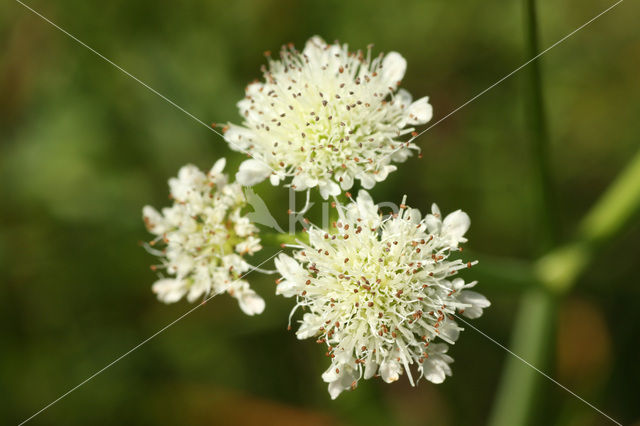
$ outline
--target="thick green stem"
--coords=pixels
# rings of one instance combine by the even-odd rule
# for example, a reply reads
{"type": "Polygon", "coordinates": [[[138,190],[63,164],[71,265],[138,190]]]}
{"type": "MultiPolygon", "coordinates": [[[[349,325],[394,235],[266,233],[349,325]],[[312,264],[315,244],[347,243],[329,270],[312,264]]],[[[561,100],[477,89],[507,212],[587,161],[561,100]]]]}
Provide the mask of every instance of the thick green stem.
{"type": "MultiPolygon", "coordinates": [[[[535,366],[545,365],[549,360],[549,343],[553,338],[555,319],[555,299],[542,289],[530,289],[524,296],[515,323],[511,345],[513,352],[522,357],[535,366]]],[[[533,401],[537,399],[536,391],[540,374],[508,353],[508,358],[493,412],[488,424],[496,426],[526,425],[531,423],[531,419],[535,413],[533,401]]]]}
{"type": "MultiPolygon", "coordinates": [[[[558,230],[554,187],[549,152],[549,138],[544,106],[541,71],[539,61],[534,61],[525,69],[525,120],[527,127],[533,162],[533,177],[532,182],[535,196],[536,224],[536,250],[543,252],[554,246],[558,243],[558,230]]],[[[537,17],[535,0],[524,0],[525,41],[527,58],[534,57],[539,54],[537,17]]]]}
{"type": "MultiPolygon", "coordinates": [[[[532,150],[534,169],[533,187],[536,198],[536,252],[543,253],[553,248],[558,242],[558,237],[555,200],[549,155],[549,141],[545,117],[539,61],[535,61],[526,68],[527,90],[525,101],[525,109],[532,150]]],[[[554,307],[555,303],[553,295],[549,292],[538,289],[529,291],[523,295],[512,337],[511,347],[514,352],[534,365],[544,369],[548,360],[548,354],[552,352],[554,307]]],[[[530,424],[537,398],[540,374],[514,357],[508,357],[499,387],[490,424],[496,426],[530,424]]],[[[526,56],[530,58],[538,55],[538,40],[536,6],[535,0],[524,0],[525,35],[526,39],[526,56]]]]}
{"type": "Polygon", "coordinates": [[[598,245],[609,240],[627,225],[640,208],[640,149],[625,169],[614,182],[582,221],[579,228],[578,239],[586,241],[591,245],[598,245]]]}
{"type": "Polygon", "coordinates": [[[576,238],[573,242],[552,251],[537,262],[535,266],[535,273],[542,284],[550,290],[557,293],[564,293],[571,288],[594,256],[598,247],[615,237],[633,217],[637,215],[640,208],[640,151],[638,151],[630,163],[614,182],[581,222],[579,226],[576,238]]]}
{"type": "MultiPolygon", "coordinates": [[[[537,277],[543,288],[529,291],[524,297],[513,332],[512,351],[537,367],[543,369],[548,360],[553,333],[555,317],[555,295],[563,294],[571,288],[589,263],[599,246],[615,237],[619,232],[640,210],[640,150],[625,169],[581,222],[577,236],[575,240],[550,252],[537,262],[534,269],[537,277]]],[[[492,425],[521,425],[530,423],[536,399],[536,384],[540,377],[538,373],[515,358],[511,358],[507,363],[490,423],[492,425]]]]}

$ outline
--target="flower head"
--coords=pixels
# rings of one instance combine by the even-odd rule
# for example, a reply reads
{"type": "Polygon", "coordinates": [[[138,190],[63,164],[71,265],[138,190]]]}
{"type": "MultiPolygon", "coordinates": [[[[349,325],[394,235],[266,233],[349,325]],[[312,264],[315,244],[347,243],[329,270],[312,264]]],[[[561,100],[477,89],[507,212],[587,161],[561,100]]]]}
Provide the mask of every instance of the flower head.
{"type": "Polygon", "coordinates": [[[143,208],[143,218],[148,230],[156,236],[149,246],[165,245],[161,251],[154,248],[149,250],[161,258],[161,264],[152,266],[153,270],[163,270],[166,275],[154,283],[152,289],[165,304],[175,302],[185,296],[189,302],[225,291],[237,299],[242,310],[249,315],[262,313],[265,303],[250,287],[248,283],[239,277],[251,267],[242,257],[247,254],[251,255],[261,249],[260,239],[255,236],[258,230],[242,213],[242,209],[247,205],[240,183],[228,183],[228,177],[222,173],[226,159],[219,159],[207,175],[192,165],[181,167],[177,178],[169,179],[170,193],[174,203],[171,207],[164,208],[161,213],[148,205],[143,208]]]}
{"type": "Polygon", "coordinates": [[[385,382],[394,382],[405,371],[413,385],[412,366],[417,370],[418,378],[424,377],[431,382],[440,383],[452,372],[449,365],[453,360],[447,353],[448,345],[455,343],[461,329],[452,316],[457,312],[471,318],[479,317],[490,304],[485,297],[468,289],[476,285],[454,277],[457,271],[473,264],[450,258],[451,253],[460,252],[459,244],[467,240],[463,237],[470,225],[469,215],[459,210],[442,219],[437,206],[433,205],[432,212],[422,219],[419,211],[402,205],[398,214],[382,217],[367,192],[361,190],[357,200],[345,207],[338,206],[340,218],[330,233],[312,226],[309,231],[309,244],[301,243],[293,258],[282,253],[276,260],[276,266],[281,275],[276,292],[286,297],[296,297],[298,306],[306,309],[296,334],[299,339],[314,337],[327,346],[332,365],[323,375],[333,399],[344,390],[354,388],[360,378],[368,379],[380,375],[385,382]]]}
{"type": "Polygon", "coordinates": [[[254,157],[241,164],[236,180],[245,185],[252,185],[269,177],[274,186],[285,180],[297,191],[317,187],[325,199],[352,187],[355,178],[359,180],[364,188],[371,188],[397,168],[389,163],[404,161],[418,146],[401,138],[415,130],[410,126],[424,124],[431,119],[432,109],[426,96],[412,103],[412,96],[404,89],[397,90],[406,70],[406,61],[399,53],[393,52],[371,59],[371,47],[366,51],[349,52],[347,45],[327,44],[320,37],[312,37],[301,53],[291,45],[282,47],[279,60],[269,58],[269,66],[263,68],[264,81],[247,85],[245,98],[237,104],[244,119],[243,126],[230,124],[226,129],[225,138],[233,149],[240,150],[254,157]]]}

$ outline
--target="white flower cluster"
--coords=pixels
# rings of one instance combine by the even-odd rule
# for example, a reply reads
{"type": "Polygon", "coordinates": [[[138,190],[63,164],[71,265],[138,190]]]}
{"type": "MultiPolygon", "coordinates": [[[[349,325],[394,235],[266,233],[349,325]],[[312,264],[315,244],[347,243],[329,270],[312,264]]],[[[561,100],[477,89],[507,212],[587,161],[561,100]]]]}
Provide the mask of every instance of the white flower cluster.
{"type": "Polygon", "coordinates": [[[256,235],[257,229],[242,213],[242,209],[247,205],[240,183],[228,183],[228,177],[222,173],[226,161],[220,158],[207,175],[192,165],[182,166],[177,177],[169,180],[171,198],[175,201],[172,206],[162,209],[162,213],[149,206],[143,208],[143,217],[148,230],[157,236],[149,245],[165,245],[161,251],[154,248],[149,249],[161,258],[161,264],[152,266],[153,270],[164,271],[167,276],[159,279],[152,288],[160,300],[166,303],[176,302],[185,296],[189,302],[225,291],[237,299],[242,310],[249,315],[260,314],[266,304],[249,286],[248,282],[239,278],[251,268],[242,256],[253,254],[261,249],[260,240],[256,235]]]}
{"type": "MultiPolygon", "coordinates": [[[[249,270],[280,274],[275,293],[297,299],[291,317],[299,307],[304,311],[296,336],[300,339],[315,338],[317,343],[325,344],[332,364],[322,376],[334,400],[344,390],[355,388],[361,378],[381,377],[385,382],[394,382],[405,372],[412,385],[421,378],[440,384],[451,372],[448,349],[462,330],[455,321],[455,314],[477,319],[490,304],[484,296],[468,289],[476,282],[467,283],[455,273],[474,264],[458,259],[471,220],[460,210],[442,218],[436,204],[424,218],[418,210],[401,205],[398,213],[383,217],[367,192],[362,189],[357,198],[342,206],[337,196],[351,188],[357,180],[362,188],[371,189],[418,149],[413,126],[427,123],[433,115],[427,96],[414,101],[408,92],[398,88],[406,70],[406,60],[396,51],[373,58],[370,50],[349,52],[347,45],[328,44],[318,37],[312,37],[301,52],[288,45],[262,69],[264,81],[248,84],[245,98],[238,103],[244,124],[224,126],[224,137],[231,147],[251,157],[241,164],[232,184],[224,173],[225,159],[219,160],[207,174],[188,164],[169,183],[174,205],[159,212],[148,206],[142,211],[148,230],[157,236],[147,248],[161,259],[160,265],[151,267],[162,275],[152,288],[160,300],[170,304],[184,297],[191,302],[226,291],[237,299],[242,310],[249,315],[260,314],[266,305],[243,278],[249,270]],[[308,241],[297,241],[293,257],[282,253],[275,259],[276,272],[252,268],[243,257],[261,249],[256,227],[242,211],[247,204],[241,185],[251,186],[268,178],[273,185],[283,184],[297,191],[307,190],[306,212],[312,187],[325,199],[333,195],[339,218],[330,229],[308,227],[308,241]]],[[[272,216],[262,221],[266,208],[263,202],[254,208],[253,218],[263,224],[276,224],[272,216]]]]}
{"type": "Polygon", "coordinates": [[[274,186],[285,180],[295,191],[317,187],[323,199],[351,188],[356,178],[368,190],[397,168],[390,162],[403,162],[418,146],[401,138],[415,130],[412,126],[426,123],[432,118],[432,108],[426,96],[414,102],[407,90],[397,89],[406,71],[406,61],[399,53],[393,52],[372,59],[370,47],[366,54],[361,51],[349,52],[347,45],[327,44],[319,37],[312,37],[301,53],[291,45],[282,47],[279,60],[269,60],[269,66],[263,69],[264,81],[250,83],[246,89],[246,97],[237,104],[244,119],[243,126],[229,124],[224,135],[231,148],[249,154],[252,158],[241,164],[236,180],[245,185],[252,185],[269,177],[274,186]]]}
{"type": "Polygon", "coordinates": [[[436,204],[432,208],[432,213],[421,219],[420,211],[401,205],[400,213],[383,218],[367,192],[361,190],[356,201],[345,207],[337,206],[340,218],[331,231],[310,227],[308,244],[301,243],[293,258],[282,253],[276,260],[276,266],[281,275],[276,292],[286,297],[297,297],[295,310],[300,307],[306,310],[297,333],[299,339],[315,337],[318,343],[327,344],[331,365],[322,378],[329,383],[330,396],[335,399],[343,390],[355,388],[359,379],[380,376],[386,382],[394,382],[405,370],[413,385],[411,366],[417,365],[418,379],[424,377],[431,382],[440,383],[451,373],[449,364],[454,360],[446,354],[448,346],[457,340],[460,330],[453,317],[456,311],[470,318],[477,318],[490,303],[485,297],[468,289],[476,285],[453,277],[459,269],[473,266],[459,259],[451,260],[450,253],[460,251],[459,247],[470,224],[467,214],[459,210],[442,219],[436,204]]]}

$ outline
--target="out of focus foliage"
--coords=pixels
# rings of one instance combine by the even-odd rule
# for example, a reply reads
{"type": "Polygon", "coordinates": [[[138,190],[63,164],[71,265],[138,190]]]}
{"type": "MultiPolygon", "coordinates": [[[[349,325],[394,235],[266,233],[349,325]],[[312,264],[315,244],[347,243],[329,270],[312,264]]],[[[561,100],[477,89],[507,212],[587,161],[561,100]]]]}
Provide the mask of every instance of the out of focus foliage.
{"type": "MultiPolygon", "coordinates": [[[[17,423],[186,311],[188,304],[160,305],[149,291],[155,275],[147,267],[153,260],[138,244],[148,237],[140,218],[143,204],[167,205],[166,180],[188,161],[206,169],[220,156],[228,156],[231,170],[242,160],[219,137],[15,2],[4,2],[0,7],[0,329],[1,423],[17,423]]],[[[106,2],[29,0],[28,4],[205,122],[240,121],[235,107],[247,82],[258,77],[263,53],[290,41],[300,45],[314,33],[361,49],[374,42],[376,51],[398,50],[410,63],[403,85],[417,96],[429,95],[437,120],[524,62],[521,2],[365,1],[114,1],[106,2]]],[[[331,402],[320,374],[327,364],[323,350],[285,330],[290,301],[275,297],[273,280],[255,274],[253,287],[268,301],[262,316],[245,318],[230,297],[213,300],[36,418],[33,424],[333,424],[354,425],[483,424],[487,419],[506,352],[470,329],[453,349],[455,374],[442,385],[423,383],[413,390],[405,377],[393,386],[371,381],[331,402]]],[[[423,159],[412,158],[373,191],[377,200],[398,201],[406,192],[412,205],[426,210],[433,200],[445,211],[462,208],[472,216],[469,248],[484,255],[530,257],[537,237],[533,224],[530,155],[522,105],[523,82],[517,74],[422,136],[423,159]]],[[[640,140],[640,40],[637,27],[638,3],[626,2],[543,57],[542,62],[554,171],[559,194],[558,220],[565,237],[637,148],[640,140]]],[[[637,385],[640,381],[640,289],[636,267],[640,244],[640,226],[634,225],[598,258],[560,309],[557,345],[550,372],[562,382],[625,424],[640,420],[637,385]]],[[[541,46],[548,46],[608,6],[596,0],[560,2],[545,0],[540,3],[541,46]]],[[[499,341],[507,343],[519,293],[507,283],[481,282],[480,287],[494,304],[475,325],[499,341]]],[[[539,407],[546,424],[602,424],[602,417],[548,381],[539,407]]],[[[265,183],[256,189],[284,222],[287,192],[265,183]]],[[[265,247],[263,259],[277,248],[265,247]]]]}

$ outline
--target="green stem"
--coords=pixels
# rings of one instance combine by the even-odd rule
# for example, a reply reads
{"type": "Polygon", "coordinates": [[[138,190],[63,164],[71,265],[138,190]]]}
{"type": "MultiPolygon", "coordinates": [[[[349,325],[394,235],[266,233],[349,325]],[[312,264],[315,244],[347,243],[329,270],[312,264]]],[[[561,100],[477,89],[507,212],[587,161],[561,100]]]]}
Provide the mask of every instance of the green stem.
{"type": "MultiPolygon", "coordinates": [[[[544,365],[549,361],[549,341],[553,339],[555,320],[555,299],[541,289],[532,289],[525,294],[516,318],[511,345],[514,353],[522,357],[536,367],[544,365]]],[[[537,384],[541,375],[511,354],[507,354],[507,361],[492,415],[488,424],[496,426],[507,426],[531,424],[531,419],[535,413],[533,402],[537,400],[537,384]]]]}
{"type": "Polygon", "coordinates": [[[474,279],[482,283],[483,287],[519,293],[538,284],[535,272],[530,261],[513,258],[494,256],[474,252],[466,249],[463,254],[464,258],[470,260],[478,260],[478,264],[471,269],[470,273],[474,279]]]}
{"type": "MultiPolygon", "coordinates": [[[[540,66],[538,61],[534,61],[527,68],[526,114],[534,164],[534,173],[533,186],[536,197],[537,239],[537,253],[544,253],[558,244],[558,235],[555,200],[549,155],[549,141],[544,110],[540,66]]],[[[555,301],[551,293],[539,289],[529,291],[523,295],[512,336],[511,348],[514,352],[534,365],[543,369],[547,363],[549,355],[552,351],[553,331],[553,318],[555,314],[555,301]]],[[[537,400],[540,374],[517,358],[512,356],[507,359],[489,424],[496,426],[526,425],[531,422],[537,400]]],[[[538,53],[538,39],[536,5],[535,0],[524,0],[525,35],[526,39],[527,57],[535,57],[538,53]]]]}
{"type": "MultiPolygon", "coordinates": [[[[543,287],[537,290],[528,292],[524,297],[513,332],[512,351],[521,356],[533,365],[543,369],[547,362],[553,336],[556,296],[563,294],[571,288],[594,256],[598,247],[616,236],[632,218],[640,213],[640,150],[628,165],[581,222],[576,239],[572,242],[557,248],[541,258],[535,265],[535,273],[543,287]]],[[[508,361],[498,394],[490,425],[518,425],[530,423],[536,399],[536,384],[540,377],[538,373],[514,357],[508,361]]]]}
{"type": "Polygon", "coordinates": [[[582,221],[579,228],[578,239],[585,240],[591,245],[598,245],[609,240],[623,229],[640,208],[640,149],[629,164],[582,221]]]}
{"type": "Polygon", "coordinates": [[[567,292],[574,284],[591,260],[599,247],[616,236],[624,227],[640,211],[640,151],[638,151],[630,163],[614,182],[580,223],[576,238],[573,242],[552,251],[537,262],[535,266],[535,272],[540,282],[550,290],[557,293],[567,292]]]}
{"type": "MultiPolygon", "coordinates": [[[[527,67],[526,72],[525,115],[534,165],[532,182],[534,189],[537,218],[537,250],[544,252],[558,243],[558,230],[554,187],[549,154],[549,138],[544,107],[540,62],[536,60],[527,67]]],[[[534,57],[539,54],[537,17],[535,0],[524,0],[525,35],[526,55],[527,59],[534,57]]]]}
{"type": "Polygon", "coordinates": [[[268,233],[260,233],[259,236],[261,240],[262,245],[267,246],[280,246],[283,244],[296,244],[297,240],[306,241],[307,239],[306,234],[302,233],[291,234],[287,233],[268,233]]]}

